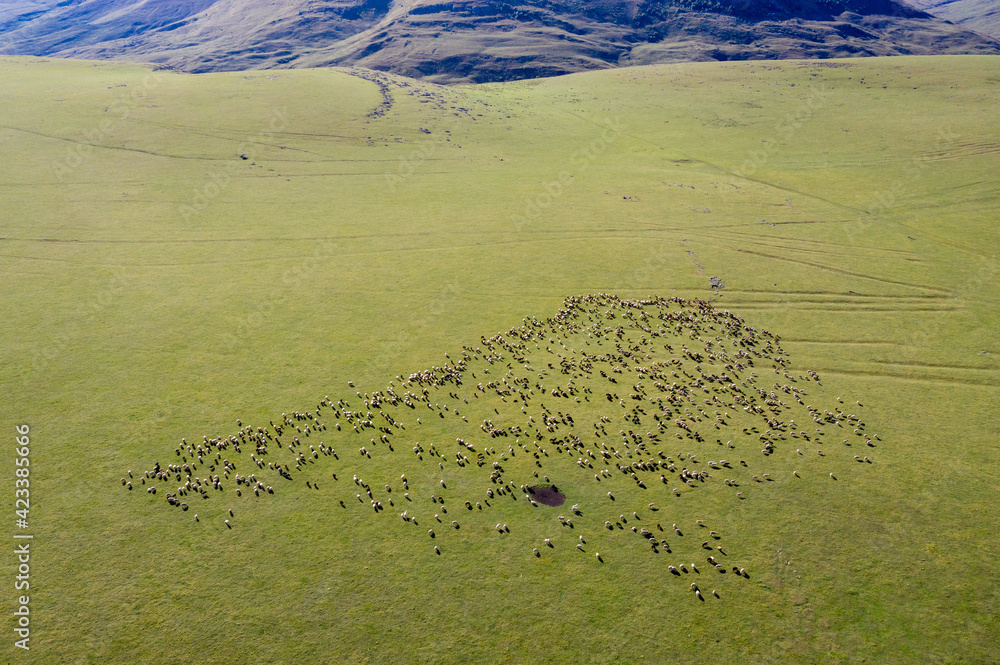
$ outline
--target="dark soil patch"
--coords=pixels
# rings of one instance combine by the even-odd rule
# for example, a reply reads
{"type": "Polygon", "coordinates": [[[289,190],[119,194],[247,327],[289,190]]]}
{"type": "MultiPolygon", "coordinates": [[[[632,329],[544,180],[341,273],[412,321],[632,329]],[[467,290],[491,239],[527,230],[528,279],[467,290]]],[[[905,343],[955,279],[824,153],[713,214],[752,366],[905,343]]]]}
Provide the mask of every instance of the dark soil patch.
{"type": "Polygon", "coordinates": [[[561,505],[566,501],[566,496],[558,491],[557,487],[553,485],[528,487],[529,492],[533,497],[535,501],[544,505],[552,507],[556,507],[561,505]]]}

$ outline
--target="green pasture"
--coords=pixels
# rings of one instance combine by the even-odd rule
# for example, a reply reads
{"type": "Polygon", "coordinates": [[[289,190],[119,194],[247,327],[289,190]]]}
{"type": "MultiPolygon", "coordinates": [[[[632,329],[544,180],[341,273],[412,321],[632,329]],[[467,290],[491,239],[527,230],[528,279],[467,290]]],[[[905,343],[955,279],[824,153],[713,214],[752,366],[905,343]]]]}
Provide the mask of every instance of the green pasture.
{"type": "MultiPolygon", "coordinates": [[[[50,663],[988,663],[1000,660],[1000,568],[997,564],[1000,372],[997,199],[1000,191],[1000,58],[940,57],[660,65],[499,84],[445,87],[362,70],[269,71],[187,75],[137,65],[0,57],[0,387],[0,473],[14,539],[14,426],[30,425],[31,650],[14,648],[15,556],[2,558],[5,624],[0,661],[50,663]],[[229,480],[185,511],[167,505],[164,482],[154,497],[137,481],[155,464],[177,464],[179,442],[235,435],[242,424],[256,427],[343,398],[359,409],[364,396],[419,371],[448,363],[528,318],[554,318],[567,297],[593,293],[706,300],[777,336],[792,378],[816,371],[804,404],[856,413],[878,440],[823,448],[827,456],[798,468],[791,437],[765,458],[747,419],[730,425],[745,500],[720,483],[677,497],[651,473],[643,491],[611,465],[630,512],[654,503],[676,554],[654,554],[631,532],[604,530],[604,490],[565,453],[533,468],[526,454],[504,475],[521,485],[537,470],[567,491],[567,506],[533,508],[521,499],[470,513],[462,505],[490,485],[485,467],[455,465],[456,436],[503,452],[514,439],[491,439],[478,428],[484,419],[515,425],[520,405],[470,396],[481,376],[463,383],[460,404],[441,386],[430,401],[468,412],[468,423],[400,407],[407,428],[363,458],[353,431],[337,432],[328,409],[309,440],[337,448],[286,481],[254,468],[247,447],[233,459],[277,490],[258,498],[229,480]],[[700,570],[703,603],[665,567],[701,554],[695,519],[703,519],[751,578],[700,570]],[[447,476],[447,508],[463,528],[434,523],[429,493],[447,476]],[[409,476],[419,527],[400,520],[399,475],[409,476]],[[385,503],[388,482],[396,505],[376,515],[351,475],[361,475],[385,503]],[[573,530],[557,524],[577,496],[584,512],[573,530]],[[415,457],[417,441],[448,458],[415,457]],[[746,476],[774,471],[767,488],[746,476]],[[533,556],[545,536],[557,546],[533,556]],[[120,484],[131,469],[133,492],[120,484]]],[[[591,449],[598,407],[587,404],[574,431],[591,449]]],[[[787,380],[762,359],[755,368],[761,383],[787,380]]],[[[538,400],[563,412],[571,398],[538,400]]]]}

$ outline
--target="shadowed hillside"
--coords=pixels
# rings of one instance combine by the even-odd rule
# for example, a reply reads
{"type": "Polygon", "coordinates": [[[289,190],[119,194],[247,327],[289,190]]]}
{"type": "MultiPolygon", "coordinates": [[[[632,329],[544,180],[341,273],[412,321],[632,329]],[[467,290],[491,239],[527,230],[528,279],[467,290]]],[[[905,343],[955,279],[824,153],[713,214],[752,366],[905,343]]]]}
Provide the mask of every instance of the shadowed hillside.
{"type": "Polygon", "coordinates": [[[164,4],[133,0],[80,0],[69,4],[22,0],[0,13],[0,49],[1,53],[150,61],[194,72],[247,69],[356,65],[443,82],[482,82],[529,78],[627,65],[665,62],[933,54],[1000,53],[1000,43],[893,0],[718,1],[714,0],[581,1],[423,0],[289,0],[281,4],[262,0],[186,0],[164,4]]]}

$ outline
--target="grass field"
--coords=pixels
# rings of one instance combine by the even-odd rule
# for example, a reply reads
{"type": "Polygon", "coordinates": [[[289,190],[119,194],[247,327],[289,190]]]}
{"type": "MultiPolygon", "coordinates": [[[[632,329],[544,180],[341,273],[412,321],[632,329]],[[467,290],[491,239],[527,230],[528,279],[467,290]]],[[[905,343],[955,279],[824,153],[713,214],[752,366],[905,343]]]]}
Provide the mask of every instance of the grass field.
{"type": "MultiPolygon", "coordinates": [[[[997,565],[1000,371],[997,202],[1000,189],[1000,58],[936,57],[652,66],[505,84],[443,87],[357,69],[182,75],[130,65],[20,58],[0,58],[0,270],[3,286],[0,469],[13,507],[15,425],[31,426],[31,651],[13,648],[16,558],[3,558],[8,626],[1,662],[76,663],[385,663],[524,662],[987,663],[1000,661],[1000,569],[997,565]],[[493,439],[478,425],[526,426],[513,394],[472,396],[484,375],[435,389],[429,403],[458,408],[469,421],[393,406],[406,429],[391,428],[394,451],[323,406],[324,429],[302,441],[335,447],[287,479],[252,467],[251,449],[221,451],[276,490],[258,497],[229,478],[185,511],[166,504],[174,476],[152,496],[139,481],[154,464],[177,464],[182,437],[194,445],[345,399],[352,412],[398,377],[446,364],[531,317],[554,318],[567,297],[597,293],[629,298],[701,298],[780,338],[781,353],[806,405],[858,414],[875,447],[833,442],[800,467],[790,431],[775,430],[773,456],[760,452],[761,421],[741,416],[722,427],[747,469],[712,470],[716,435],[700,443],[669,428],[649,456],[698,453],[696,469],[713,477],[677,497],[655,471],[639,471],[645,490],[611,464],[614,480],[595,481],[550,439],[576,433],[586,449],[623,444],[616,419],[599,438],[592,427],[597,415],[620,416],[633,380],[613,385],[595,372],[575,379],[601,407],[561,396],[530,397],[529,412],[574,410],[577,427],[493,439]],[[535,470],[566,492],[567,505],[553,509],[503,497],[470,514],[462,503],[483,501],[492,465],[516,439],[548,449],[552,459],[519,454],[505,465],[504,482],[533,484],[535,470]],[[603,527],[620,513],[664,526],[672,552],[656,554],[629,530],[603,527]],[[749,578],[711,573],[700,545],[709,527],[749,578]],[[400,519],[400,475],[407,474],[419,527],[400,519]],[[440,494],[462,529],[434,521],[430,493],[440,494]],[[364,478],[387,510],[376,514],[351,474],[364,478]],[[556,521],[578,502],[582,512],[572,530],[556,521]],[[666,568],[683,562],[701,567],[679,579],[666,568]],[[705,603],[688,588],[696,575],[705,603]],[[131,469],[133,492],[119,483],[131,469]]],[[[529,381],[568,388],[542,344],[528,349],[529,381]]],[[[579,359],[582,338],[553,330],[553,352],[579,359]]],[[[767,358],[754,358],[761,388],[784,382],[767,358]]],[[[263,459],[291,463],[286,432],[263,459]]],[[[799,423],[806,408],[781,394],[799,423]]],[[[670,344],[696,345],[686,330],[670,344]]]]}

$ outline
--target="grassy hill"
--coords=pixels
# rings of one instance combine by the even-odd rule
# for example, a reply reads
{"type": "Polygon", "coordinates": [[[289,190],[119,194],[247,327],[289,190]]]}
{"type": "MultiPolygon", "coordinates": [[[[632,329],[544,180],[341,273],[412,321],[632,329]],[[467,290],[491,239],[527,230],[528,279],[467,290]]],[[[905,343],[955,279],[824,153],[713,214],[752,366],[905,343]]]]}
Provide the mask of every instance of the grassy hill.
{"type": "MultiPolygon", "coordinates": [[[[996,658],[996,563],[998,439],[991,420],[1000,382],[997,298],[998,58],[956,57],[658,65],[517,82],[446,87],[360,69],[183,74],[117,63],[6,57],[0,60],[3,206],[0,211],[0,270],[5,284],[0,424],[12,443],[15,425],[31,426],[31,659],[35,662],[529,662],[988,662],[996,658]],[[157,465],[198,465],[192,477],[220,476],[223,489],[186,490],[187,511],[166,501],[187,479],[145,477],[157,465]],[[519,488],[552,483],[567,496],[563,507],[531,506],[519,488]],[[625,299],[659,299],[638,310],[599,298],[573,319],[569,297],[602,293],[625,299]],[[462,384],[419,383],[410,375],[434,368],[438,376],[462,363],[462,384]],[[715,572],[701,543],[725,549],[726,574],[715,572]],[[764,414],[719,405],[739,402],[722,373],[764,414]],[[633,525],[668,541],[655,554],[633,525]],[[214,441],[202,465],[189,450],[214,441]],[[489,479],[499,462],[508,494],[489,479]],[[389,401],[409,390],[416,408],[389,401]],[[681,468],[707,476],[682,483],[681,468]],[[544,336],[517,337],[522,324],[544,336]],[[694,562],[699,573],[669,571],[694,562]],[[291,481],[269,467],[287,464],[291,481]]],[[[0,456],[0,475],[14,479],[14,452],[0,456]]],[[[17,563],[8,555],[2,569],[13,580],[17,563]]]]}
{"type": "Polygon", "coordinates": [[[747,60],[898,55],[1000,54],[1000,42],[892,0],[774,0],[766,2],[725,2],[717,0],[664,0],[581,2],[577,0],[507,2],[410,0],[339,0],[332,2],[249,0],[191,0],[156,4],[141,0],[89,0],[54,4],[39,2],[19,2],[0,13],[0,53],[152,62],[192,72],[328,66],[359,66],[443,83],[504,81],[639,64],[685,61],[747,60]]]}

